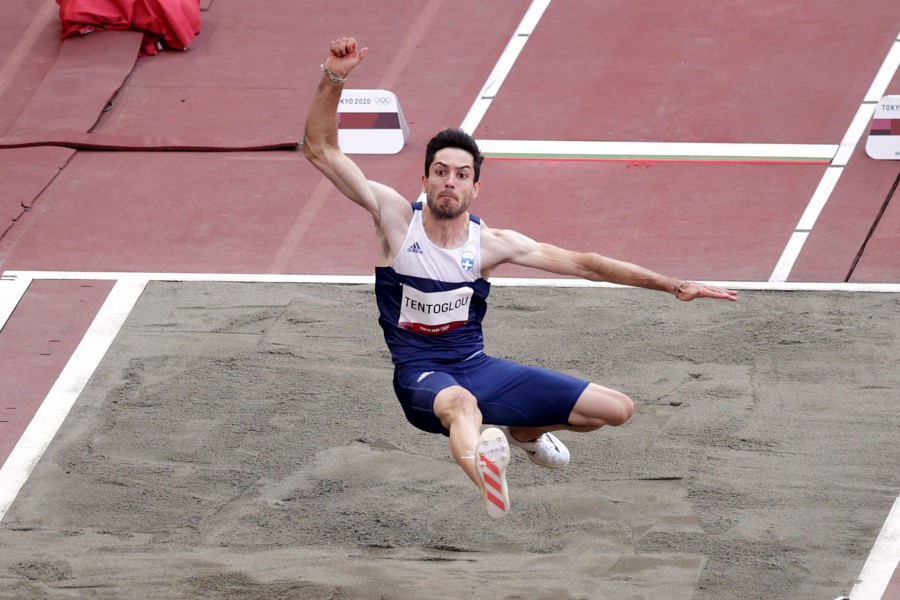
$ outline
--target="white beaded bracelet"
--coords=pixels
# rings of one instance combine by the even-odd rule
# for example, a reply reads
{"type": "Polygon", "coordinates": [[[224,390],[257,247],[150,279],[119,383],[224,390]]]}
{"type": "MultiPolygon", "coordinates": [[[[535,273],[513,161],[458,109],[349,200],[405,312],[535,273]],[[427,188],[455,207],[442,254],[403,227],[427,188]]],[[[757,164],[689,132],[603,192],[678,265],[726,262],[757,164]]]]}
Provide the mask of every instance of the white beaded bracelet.
{"type": "Polygon", "coordinates": [[[327,68],[328,59],[326,62],[320,65],[321,69],[331,81],[337,84],[344,84],[346,81],[346,77],[341,77],[336,74],[327,68]]]}

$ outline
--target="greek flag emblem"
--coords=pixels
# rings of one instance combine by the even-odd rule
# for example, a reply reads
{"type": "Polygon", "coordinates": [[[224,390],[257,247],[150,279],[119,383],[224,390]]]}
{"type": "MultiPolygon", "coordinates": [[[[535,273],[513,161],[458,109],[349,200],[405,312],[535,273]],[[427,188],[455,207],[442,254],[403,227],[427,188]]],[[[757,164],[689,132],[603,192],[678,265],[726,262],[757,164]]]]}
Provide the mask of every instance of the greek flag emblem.
{"type": "Polygon", "coordinates": [[[462,251],[460,258],[460,263],[464,271],[471,271],[475,264],[475,256],[474,252],[470,251],[462,251]]]}

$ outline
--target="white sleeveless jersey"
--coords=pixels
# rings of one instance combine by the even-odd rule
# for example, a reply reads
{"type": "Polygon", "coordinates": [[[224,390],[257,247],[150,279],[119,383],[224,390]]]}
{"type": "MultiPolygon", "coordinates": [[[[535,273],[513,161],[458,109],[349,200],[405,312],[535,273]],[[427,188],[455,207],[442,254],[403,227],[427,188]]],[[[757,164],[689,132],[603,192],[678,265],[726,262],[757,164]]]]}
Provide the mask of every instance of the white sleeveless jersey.
{"type": "Polygon", "coordinates": [[[491,285],[481,277],[480,234],[480,218],[470,214],[468,238],[460,247],[449,250],[433,245],[425,233],[422,220],[422,202],[412,204],[414,211],[407,235],[399,252],[391,266],[376,268],[376,296],[380,314],[379,321],[395,364],[415,362],[455,361],[464,359],[484,349],[481,322],[486,311],[486,301],[491,285]]]}

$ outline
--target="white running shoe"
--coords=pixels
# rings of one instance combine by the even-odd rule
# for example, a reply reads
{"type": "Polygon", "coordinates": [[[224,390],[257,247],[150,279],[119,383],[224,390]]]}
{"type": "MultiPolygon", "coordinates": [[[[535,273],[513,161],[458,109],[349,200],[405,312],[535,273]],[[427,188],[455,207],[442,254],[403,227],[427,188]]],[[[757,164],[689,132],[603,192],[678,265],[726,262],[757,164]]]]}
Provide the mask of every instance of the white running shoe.
{"type": "Polygon", "coordinates": [[[570,453],[564,444],[555,436],[551,433],[545,433],[532,442],[518,442],[511,434],[507,426],[498,426],[506,435],[511,444],[523,449],[534,464],[549,468],[560,468],[568,464],[570,460],[570,453]]]}
{"type": "Polygon", "coordinates": [[[510,460],[510,450],[506,435],[497,428],[487,428],[482,432],[477,449],[477,470],[482,482],[482,496],[487,513],[491,518],[498,519],[504,517],[508,512],[510,507],[505,472],[510,460]]]}

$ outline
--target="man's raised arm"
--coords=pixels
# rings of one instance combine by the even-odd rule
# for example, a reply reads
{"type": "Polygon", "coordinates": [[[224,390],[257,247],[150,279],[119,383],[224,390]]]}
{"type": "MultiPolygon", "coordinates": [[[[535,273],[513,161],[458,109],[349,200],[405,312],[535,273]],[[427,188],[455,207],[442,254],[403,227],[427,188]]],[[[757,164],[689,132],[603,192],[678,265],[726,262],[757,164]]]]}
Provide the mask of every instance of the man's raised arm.
{"type": "Polygon", "coordinates": [[[358,49],[355,38],[342,38],[331,42],[329,54],[322,67],[324,71],[306,118],[303,147],[304,155],[318,169],[346,196],[371,212],[377,211],[376,200],[364,175],[354,162],[341,152],[338,141],[338,131],[337,110],[344,82],[349,74],[365,57],[367,48],[358,49]]]}

